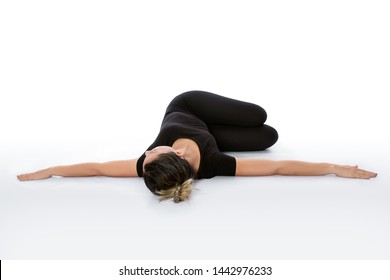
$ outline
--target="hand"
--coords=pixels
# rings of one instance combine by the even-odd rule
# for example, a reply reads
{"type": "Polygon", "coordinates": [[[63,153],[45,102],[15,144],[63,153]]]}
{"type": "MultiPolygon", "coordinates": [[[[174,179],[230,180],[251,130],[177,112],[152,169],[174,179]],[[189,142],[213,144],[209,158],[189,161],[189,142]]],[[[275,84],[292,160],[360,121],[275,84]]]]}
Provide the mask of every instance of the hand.
{"type": "Polygon", "coordinates": [[[351,178],[368,179],[373,178],[377,176],[377,173],[372,172],[361,169],[360,170],[356,164],[356,166],[340,165],[336,165],[335,175],[339,177],[351,178]]]}
{"type": "Polygon", "coordinates": [[[52,176],[50,172],[50,171],[49,167],[48,169],[43,169],[32,173],[22,174],[17,176],[17,177],[20,181],[37,180],[50,178],[52,176]]]}

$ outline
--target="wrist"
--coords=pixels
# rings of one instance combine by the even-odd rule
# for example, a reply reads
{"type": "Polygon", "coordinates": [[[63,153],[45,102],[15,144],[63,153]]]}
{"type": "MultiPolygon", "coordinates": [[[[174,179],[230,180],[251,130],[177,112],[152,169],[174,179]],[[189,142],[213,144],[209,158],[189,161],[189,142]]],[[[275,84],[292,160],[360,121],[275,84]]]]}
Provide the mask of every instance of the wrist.
{"type": "Polygon", "coordinates": [[[335,164],[328,164],[328,174],[336,174],[337,172],[337,165],[335,164]]]}
{"type": "Polygon", "coordinates": [[[55,167],[50,167],[48,168],[47,168],[43,170],[48,176],[52,176],[55,175],[55,167]]]}
{"type": "Polygon", "coordinates": [[[326,174],[336,174],[336,170],[337,168],[336,164],[330,163],[326,163],[326,174]]]}

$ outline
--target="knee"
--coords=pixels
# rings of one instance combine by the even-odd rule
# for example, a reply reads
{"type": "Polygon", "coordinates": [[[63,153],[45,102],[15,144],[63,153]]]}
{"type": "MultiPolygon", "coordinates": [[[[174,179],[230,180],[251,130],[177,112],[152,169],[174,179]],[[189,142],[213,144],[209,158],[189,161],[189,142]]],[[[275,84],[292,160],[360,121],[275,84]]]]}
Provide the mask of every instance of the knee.
{"type": "Polygon", "coordinates": [[[198,96],[203,94],[207,94],[209,93],[204,91],[198,90],[190,90],[192,91],[187,91],[180,94],[179,96],[185,96],[183,97],[194,96],[198,96]]]}
{"type": "Polygon", "coordinates": [[[264,124],[266,122],[267,118],[267,114],[265,110],[261,106],[253,104],[256,106],[256,111],[255,109],[256,115],[255,113],[256,117],[257,124],[264,124]]]}
{"type": "Polygon", "coordinates": [[[262,146],[261,149],[266,149],[274,145],[278,140],[279,136],[277,130],[272,127],[267,125],[263,125],[262,137],[263,141],[260,142],[262,142],[262,146]]]}

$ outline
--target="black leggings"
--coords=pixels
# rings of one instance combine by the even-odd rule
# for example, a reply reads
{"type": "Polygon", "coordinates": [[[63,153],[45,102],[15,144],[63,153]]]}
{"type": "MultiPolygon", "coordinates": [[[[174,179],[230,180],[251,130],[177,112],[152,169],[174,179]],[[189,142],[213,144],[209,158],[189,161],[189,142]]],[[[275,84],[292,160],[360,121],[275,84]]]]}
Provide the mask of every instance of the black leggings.
{"type": "Polygon", "coordinates": [[[278,139],[278,134],[276,130],[270,126],[264,124],[267,117],[266,111],[258,105],[229,98],[203,91],[188,91],[176,97],[167,108],[167,113],[177,110],[184,111],[188,111],[203,121],[207,125],[210,132],[216,139],[218,147],[221,151],[254,151],[263,150],[272,146],[278,139]]]}

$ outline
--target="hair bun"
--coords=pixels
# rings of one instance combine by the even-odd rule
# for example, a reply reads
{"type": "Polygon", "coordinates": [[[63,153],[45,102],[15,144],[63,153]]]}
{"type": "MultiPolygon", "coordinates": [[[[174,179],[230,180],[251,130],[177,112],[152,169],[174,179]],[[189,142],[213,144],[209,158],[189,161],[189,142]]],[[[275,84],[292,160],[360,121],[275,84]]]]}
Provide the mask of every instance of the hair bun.
{"type": "Polygon", "coordinates": [[[189,197],[192,191],[192,185],[193,179],[189,179],[185,181],[180,185],[177,185],[174,187],[164,190],[157,191],[156,194],[160,196],[160,201],[171,199],[176,203],[187,200],[189,197]]]}
{"type": "Polygon", "coordinates": [[[192,191],[192,179],[188,179],[182,184],[177,186],[175,189],[173,197],[173,201],[176,203],[187,200],[189,197],[192,191]]]}

